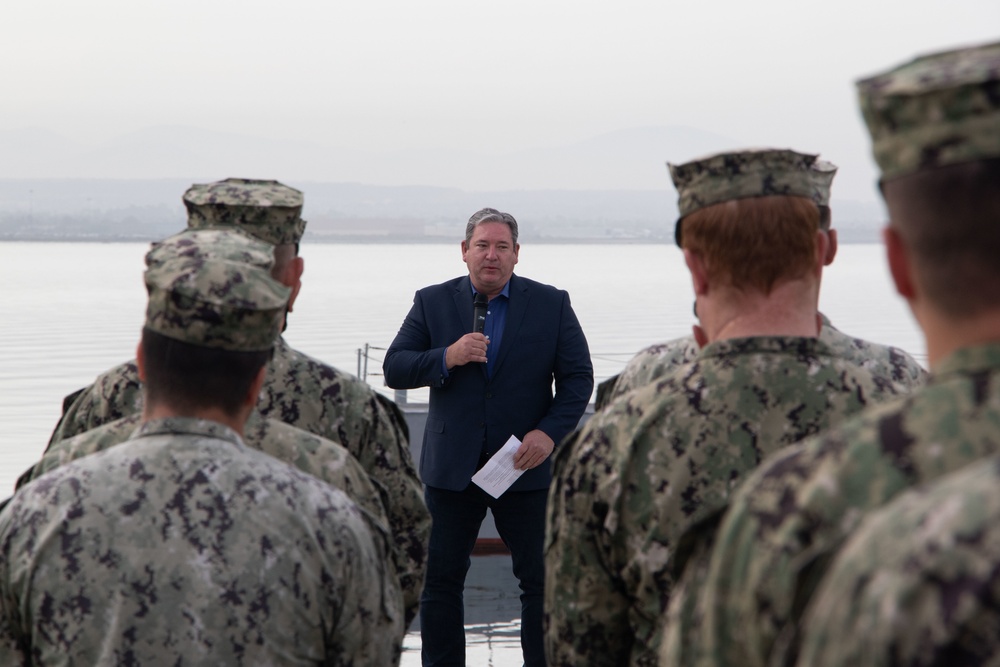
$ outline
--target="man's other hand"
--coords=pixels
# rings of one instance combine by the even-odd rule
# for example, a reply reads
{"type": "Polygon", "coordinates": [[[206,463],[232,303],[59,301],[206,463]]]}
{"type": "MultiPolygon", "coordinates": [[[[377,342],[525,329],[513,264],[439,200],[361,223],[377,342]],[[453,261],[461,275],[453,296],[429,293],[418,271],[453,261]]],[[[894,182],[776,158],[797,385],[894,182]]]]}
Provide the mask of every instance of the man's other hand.
{"type": "Polygon", "coordinates": [[[536,467],[545,461],[554,449],[554,442],[545,432],[536,429],[527,433],[523,439],[521,445],[515,454],[514,459],[515,469],[526,470],[536,467]]]}

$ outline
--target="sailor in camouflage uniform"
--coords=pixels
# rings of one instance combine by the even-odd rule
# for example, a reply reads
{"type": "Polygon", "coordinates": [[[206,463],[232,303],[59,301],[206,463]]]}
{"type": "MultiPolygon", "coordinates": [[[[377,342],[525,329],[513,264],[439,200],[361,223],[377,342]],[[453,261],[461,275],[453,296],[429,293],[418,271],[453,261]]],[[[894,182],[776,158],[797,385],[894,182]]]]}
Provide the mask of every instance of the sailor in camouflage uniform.
{"type": "Polygon", "coordinates": [[[562,445],[555,462],[556,474],[550,495],[546,551],[546,649],[550,665],[656,665],[664,610],[678,573],[678,557],[712,538],[716,517],[739,481],[767,454],[817,432],[872,403],[895,395],[896,386],[841,357],[818,338],[817,298],[826,238],[819,228],[818,200],[828,191],[831,174],[812,156],[785,149],[726,153],[670,168],[680,199],[681,244],[694,281],[700,325],[695,334],[703,348],[696,359],[665,378],[625,396],[594,416],[577,436],[562,445]],[[693,544],[682,544],[678,538],[696,525],[702,528],[693,544]]]}
{"type": "MultiPolygon", "coordinates": [[[[415,617],[425,570],[430,518],[423,499],[421,482],[410,455],[406,422],[396,405],[369,387],[365,382],[291,348],[285,340],[279,337],[257,408],[261,416],[286,423],[345,446],[369,474],[381,492],[398,554],[403,557],[398,564],[407,606],[407,622],[415,617]]],[[[192,186],[184,195],[189,228],[236,227],[276,247],[274,277],[293,290],[288,309],[293,309],[305,265],[297,250],[307,222],[301,218],[303,199],[301,192],[275,181],[229,179],[215,183],[192,186]]],[[[101,425],[141,411],[141,391],[134,360],[106,371],[90,386],[67,398],[68,406],[50,441],[50,445],[101,425]]]]}
{"type": "MultiPolygon", "coordinates": [[[[834,327],[826,316],[820,313],[823,322],[819,337],[845,359],[852,359],[863,365],[874,374],[884,377],[899,385],[900,390],[908,391],[923,385],[927,379],[927,372],[911,356],[901,349],[851,337],[834,327]]],[[[699,349],[693,338],[688,336],[652,345],[640,351],[626,365],[622,372],[602,383],[598,390],[598,409],[615,399],[670,373],[680,365],[689,362],[697,356],[699,349]]],[[[831,229],[831,213],[828,199],[818,202],[821,212],[820,227],[828,236],[828,246],[824,266],[833,264],[838,248],[836,229],[831,229]]],[[[826,163],[835,172],[833,164],[826,163]]]]}
{"type": "MultiPolygon", "coordinates": [[[[387,526],[387,522],[381,496],[366,472],[352,455],[341,445],[279,421],[262,417],[254,410],[244,427],[243,436],[245,444],[269,454],[329,483],[345,492],[355,502],[387,526]]],[[[272,246],[233,228],[190,229],[153,244],[146,256],[146,266],[155,267],[177,259],[205,261],[219,259],[251,265],[270,272],[274,263],[274,250],[272,246]]],[[[141,414],[136,413],[52,444],[43,457],[19,479],[17,488],[57,467],[79,458],[125,442],[141,424],[141,414]]],[[[405,554],[398,554],[399,559],[405,562],[405,554]]]]}
{"type": "Polygon", "coordinates": [[[881,509],[870,512],[839,553],[814,596],[803,625],[799,663],[800,667],[867,667],[985,665],[1000,665],[1000,518],[1000,458],[990,457],[917,489],[905,492],[881,509]]]}
{"type": "Polygon", "coordinates": [[[1000,47],[999,43],[927,56],[858,83],[861,108],[871,134],[891,223],[884,232],[891,275],[925,334],[932,377],[927,386],[898,403],[868,412],[857,420],[766,462],[738,493],[719,532],[701,605],[705,612],[697,650],[705,665],[760,665],[793,663],[797,623],[834,554],[865,514],[917,483],[931,480],[1000,450],[1000,236],[1000,47]]]}
{"type": "Polygon", "coordinates": [[[389,535],[341,491],[245,445],[240,435],[264,381],[267,362],[282,325],[290,290],[259,266],[224,259],[176,258],[147,269],[148,308],[137,359],[144,386],[143,423],[128,442],[67,464],[23,487],[0,514],[0,665],[391,665],[399,660],[404,627],[402,595],[387,554],[389,535]]]}

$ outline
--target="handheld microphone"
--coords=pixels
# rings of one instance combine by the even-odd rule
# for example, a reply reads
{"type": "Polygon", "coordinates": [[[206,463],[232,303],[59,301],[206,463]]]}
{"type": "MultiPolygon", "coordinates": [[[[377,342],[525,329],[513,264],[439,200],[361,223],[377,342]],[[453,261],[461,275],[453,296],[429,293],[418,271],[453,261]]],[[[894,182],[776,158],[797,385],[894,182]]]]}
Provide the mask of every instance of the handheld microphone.
{"type": "Polygon", "coordinates": [[[488,298],[483,293],[476,293],[474,302],[473,313],[473,332],[478,333],[483,333],[485,325],[485,321],[488,305],[488,298]]]}

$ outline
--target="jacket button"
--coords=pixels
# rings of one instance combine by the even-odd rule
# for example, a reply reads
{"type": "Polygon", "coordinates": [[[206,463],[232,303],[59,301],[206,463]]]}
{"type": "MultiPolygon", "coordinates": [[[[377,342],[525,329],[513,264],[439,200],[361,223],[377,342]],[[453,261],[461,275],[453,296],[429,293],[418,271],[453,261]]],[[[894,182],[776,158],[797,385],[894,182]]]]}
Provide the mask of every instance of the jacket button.
{"type": "Polygon", "coordinates": [[[486,398],[488,399],[492,398],[492,394],[491,392],[487,392],[486,394],[486,398]]]}

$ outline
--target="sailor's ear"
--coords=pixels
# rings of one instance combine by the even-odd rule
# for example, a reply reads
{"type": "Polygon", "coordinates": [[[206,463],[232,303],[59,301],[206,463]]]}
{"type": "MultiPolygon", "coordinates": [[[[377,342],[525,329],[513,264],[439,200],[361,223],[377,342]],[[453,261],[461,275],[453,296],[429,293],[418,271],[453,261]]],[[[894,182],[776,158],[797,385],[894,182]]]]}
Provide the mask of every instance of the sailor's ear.
{"type": "Polygon", "coordinates": [[[700,325],[692,325],[693,335],[695,340],[699,347],[699,348],[703,348],[709,343],[707,335],[700,325]]]}
{"type": "Polygon", "coordinates": [[[825,231],[828,241],[824,263],[827,266],[833,263],[837,253],[838,247],[838,237],[836,228],[825,231]]]}
{"type": "Polygon", "coordinates": [[[287,311],[292,313],[294,304],[301,289],[302,285],[301,279],[304,272],[304,259],[297,256],[291,260],[285,268],[285,273],[280,282],[291,288],[292,291],[288,303],[287,311]]]}
{"type": "Polygon", "coordinates": [[[828,260],[829,256],[830,239],[826,232],[820,231],[816,231],[816,257],[815,274],[821,277],[823,267],[829,264],[828,260]]]}
{"type": "Polygon", "coordinates": [[[709,290],[709,283],[707,270],[700,254],[699,254],[687,249],[683,251],[686,264],[691,274],[694,291],[696,296],[702,296],[707,294],[709,290]]]}
{"type": "Polygon", "coordinates": [[[909,301],[913,300],[917,294],[916,286],[913,274],[910,252],[899,232],[891,226],[887,226],[883,230],[882,234],[885,247],[887,262],[897,293],[909,301]]]}
{"type": "Polygon", "coordinates": [[[143,346],[141,342],[137,345],[136,356],[136,361],[138,377],[141,383],[145,383],[145,366],[143,346]]]}
{"type": "Polygon", "coordinates": [[[259,401],[260,396],[266,377],[268,369],[268,364],[264,364],[259,370],[243,399],[243,407],[253,409],[259,401]]]}

